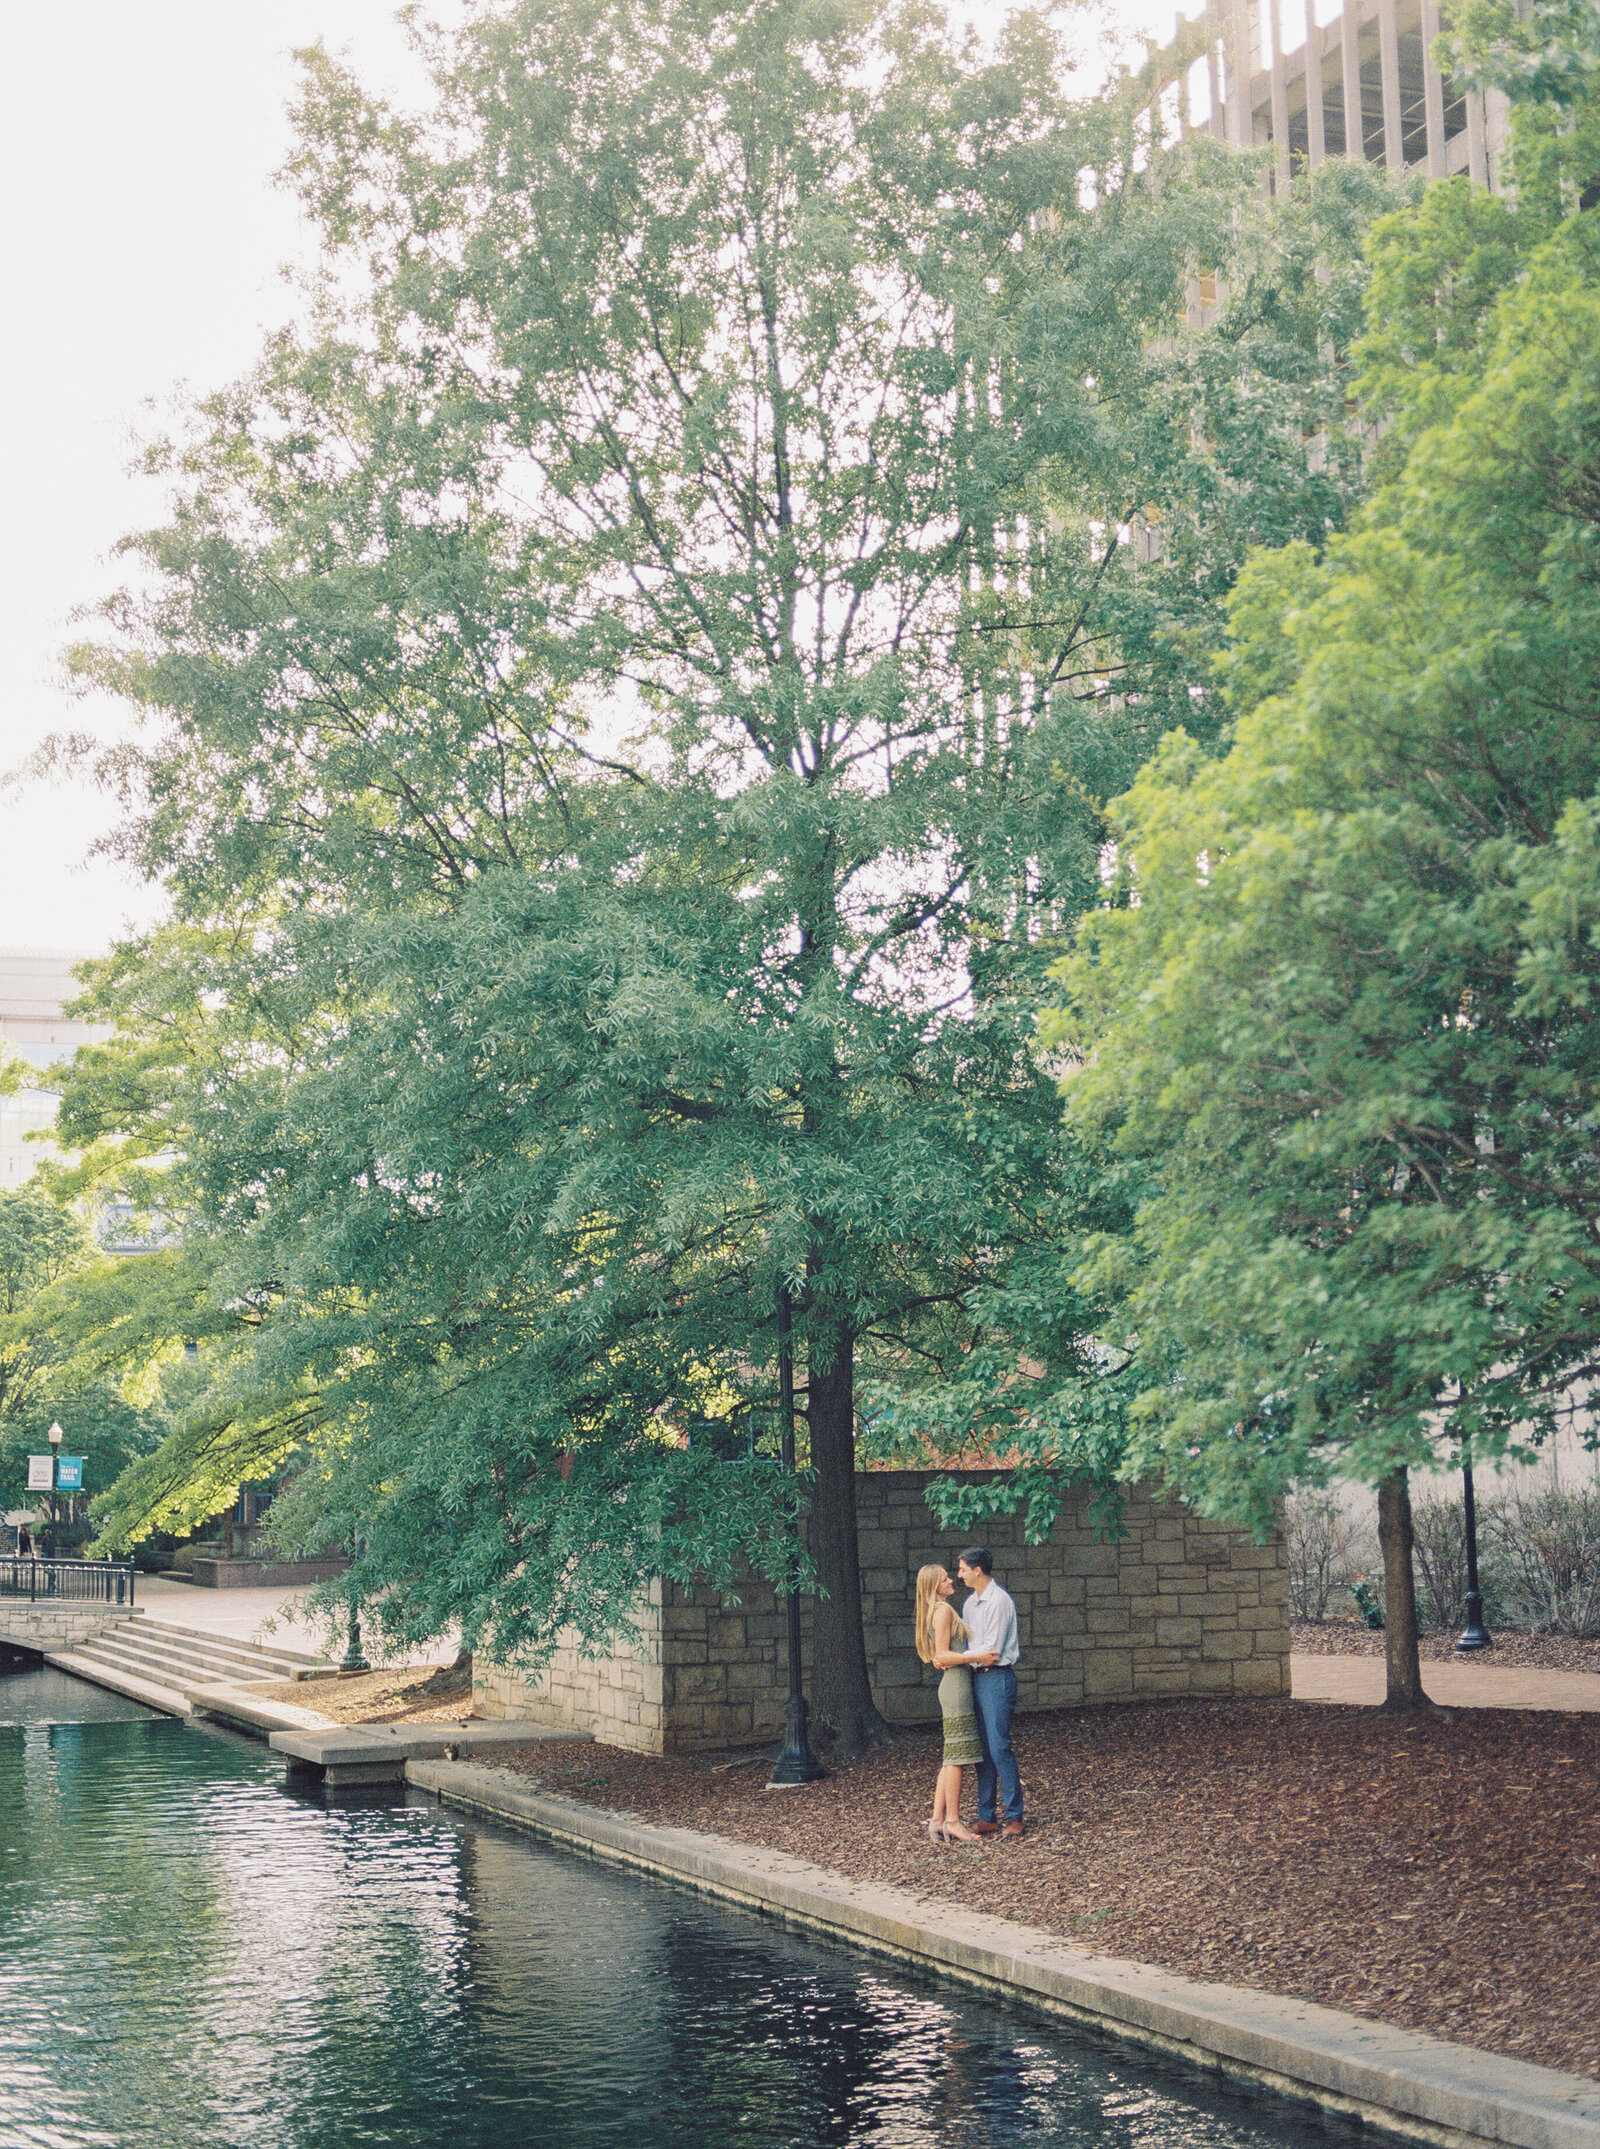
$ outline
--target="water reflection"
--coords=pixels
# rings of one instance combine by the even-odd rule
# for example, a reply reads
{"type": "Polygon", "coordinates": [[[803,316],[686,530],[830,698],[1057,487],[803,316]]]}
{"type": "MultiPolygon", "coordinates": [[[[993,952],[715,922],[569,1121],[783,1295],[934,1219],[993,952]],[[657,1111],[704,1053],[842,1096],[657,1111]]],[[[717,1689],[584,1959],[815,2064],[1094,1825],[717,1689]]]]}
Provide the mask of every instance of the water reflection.
{"type": "Polygon", "coordinates": [[[0,1730],[38,1723],[100,1721],[113,1722],[153,1720],[157,1713],[134,1701],[50,1667],[28,1668],[21,1662],[0,1665],[0,1730]]]}
{"type": "Polygon", "coordinates": [[[555,2139],[566,2149],[685,2149],[707,2143],[930,2149],[1096,2144],[1098,2149],[1272,2149],[1355,2141],[1348,2132],[1093,2049],[1038,2024],[685,1896],[554,1853],[425,1805],[328,1807],[283,1795],[276,1761],[260,1748],[159,1719],[0,1729],[0,2143],[40,2149],[404,2145],[404,2149],[491,2149],[555,2139]]]}

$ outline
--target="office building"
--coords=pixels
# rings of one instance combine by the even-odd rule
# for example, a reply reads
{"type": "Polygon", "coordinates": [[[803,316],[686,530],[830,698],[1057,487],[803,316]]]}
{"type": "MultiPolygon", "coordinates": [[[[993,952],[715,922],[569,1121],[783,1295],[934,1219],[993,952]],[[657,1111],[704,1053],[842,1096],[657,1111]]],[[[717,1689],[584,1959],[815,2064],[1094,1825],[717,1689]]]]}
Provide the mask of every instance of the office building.
{"type": "Polygon", "coordinates": [[[1431,57],[1441,26],[1435,0],[1212,0],[1157,61],[1159,123],[1163,137],[1197,129],[1238,147],[1271,147],[1270,184],[1285,190],[1296,169],[1313,168],[1334,156],[1357,156],[1396,172],[1412,169],[1434,178],[1464,172],[1481,185],[1498,186],[1508,112],[1504,96],[1467,90],[1442,76],[1431,57]]]}

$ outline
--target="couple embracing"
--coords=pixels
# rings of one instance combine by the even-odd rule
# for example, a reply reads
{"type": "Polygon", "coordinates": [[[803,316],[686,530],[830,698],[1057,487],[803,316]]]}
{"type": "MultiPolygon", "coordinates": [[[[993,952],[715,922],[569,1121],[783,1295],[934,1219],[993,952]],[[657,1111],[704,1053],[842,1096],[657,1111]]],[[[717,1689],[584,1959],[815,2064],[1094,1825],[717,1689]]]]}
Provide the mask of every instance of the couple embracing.
{"type": "Polygon", "coordinates": [[[944,1735],[943,1755],[927,1830],[934,1840],[968,1842],[999,1834],[1011,1839],[1024,1835],[1022,1786],[1010,1738],[1017,1688],[1014,1666],[1020,1653],[1014,1601],[993,1578],[991,1554],[985,1546],[970,1545],[957,1557],[957,1576],[970,1593],[958,1617],[952,1602],[956,1584],[942,1565],[925,1565],[918,1573],[916,1591],[916,1646],[919,1657],[942,1671],[939,1693],[944,1735]],[[977,1766],[979,1817],[973,1829],[963,1826],[959,1812],[965,1768],[977,1766]],[[996,1813],[997,1788],[1002,1798],[1003,1826],[996,1813]]]}

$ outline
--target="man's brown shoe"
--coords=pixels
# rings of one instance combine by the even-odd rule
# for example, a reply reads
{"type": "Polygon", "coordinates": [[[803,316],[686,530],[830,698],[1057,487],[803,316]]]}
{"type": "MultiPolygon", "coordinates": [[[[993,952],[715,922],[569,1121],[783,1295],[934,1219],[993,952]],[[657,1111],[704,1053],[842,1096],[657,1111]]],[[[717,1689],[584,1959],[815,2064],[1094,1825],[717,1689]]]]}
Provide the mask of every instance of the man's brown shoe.
{"type": "Polygon", "coordinates": [[[1025,1823],[1019,1820],[1005,1822],[1001,1833],[1004,1838],[1021,1838],[1025,1833],[1025,1823]]]}
{"type": "Polygon", "coordinates": [[[998,1822],[980,1820],[972,1824],[972,1833],[980,1837],[988,1837],[1001,1833],[998,1822]]]}

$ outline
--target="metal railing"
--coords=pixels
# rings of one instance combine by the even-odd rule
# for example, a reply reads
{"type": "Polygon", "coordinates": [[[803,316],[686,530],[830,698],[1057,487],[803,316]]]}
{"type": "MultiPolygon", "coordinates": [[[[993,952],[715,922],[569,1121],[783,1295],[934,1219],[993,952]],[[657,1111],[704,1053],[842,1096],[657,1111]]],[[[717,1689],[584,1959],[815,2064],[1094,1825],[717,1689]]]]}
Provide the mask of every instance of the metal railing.
{"type": "Polygon", "coordinates": [[[42,1559],[0,1554],[0,1599],[36,1601],[64,1600],[107,1603],[131,1608],[134,1601],[135,1567],[103,1561],[42,1559]]]}

